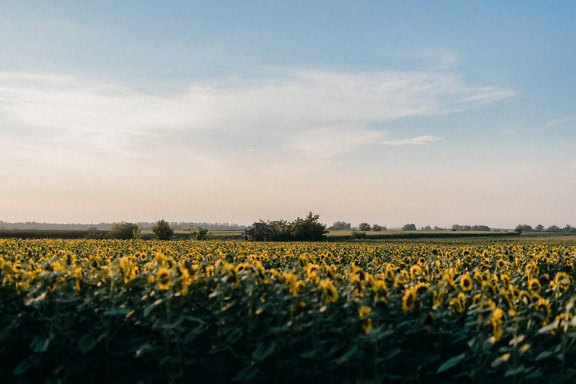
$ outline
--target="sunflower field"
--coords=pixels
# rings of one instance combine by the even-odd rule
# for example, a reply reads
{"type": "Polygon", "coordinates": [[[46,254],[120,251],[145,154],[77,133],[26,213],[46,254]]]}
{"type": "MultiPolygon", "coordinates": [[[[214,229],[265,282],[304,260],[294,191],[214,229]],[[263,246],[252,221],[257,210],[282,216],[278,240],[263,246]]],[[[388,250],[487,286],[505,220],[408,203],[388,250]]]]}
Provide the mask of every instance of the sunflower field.
{"type": "Polygon", "coordinates": [[[30,383],[104,382],[149,383],[166,382],[239,383],[328,382],[435,382],[442,381],[477,382],[573,382],[576,377],[576,286],[576,246],[575,242],[460,240],[408,242],[267,243],[233,241],[49,240],[0,239],[0,376],[3,382],[30,383]]]}

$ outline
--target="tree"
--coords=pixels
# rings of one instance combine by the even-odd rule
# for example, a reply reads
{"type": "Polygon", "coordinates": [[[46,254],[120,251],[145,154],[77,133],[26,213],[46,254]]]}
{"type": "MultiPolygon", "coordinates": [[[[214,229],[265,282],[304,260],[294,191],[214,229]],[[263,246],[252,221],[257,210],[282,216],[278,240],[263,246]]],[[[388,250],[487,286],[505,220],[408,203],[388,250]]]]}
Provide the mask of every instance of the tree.
{"type": "Polygon", "coordinates": [[[326,225],[318,222],[319,218],[319,215],[314,215],[310,211],[308,215],[305,219],[297,218],[292,224],[292,235],[294,240],[308,241],[315,241],[322,240],[327,232],[326,225]]]}
{"type": "Polygon", "coordinates": [[[433,230],[432,229],[431,226],[428,225],[424,227],[423,226],[422,230],[429,231],[433,230]]]}
{"type": "Polygon", "coordinates": [[[355,239],[365,239],[367,236],[365,232],[353,231],[352,232],[352,238],[355,239]]]}
{"type": "Polygon", "coordinates": [[[359,230],[362,231],[370,231],[372,229],[370,225],[367,223],[361,223],[359,226],[359,230]]]}
{"type": "Polygon", "coordinates": [[[139,237],[142,228],[138,225],[134,223],[121,222],[112,224],[111,229],[108,234],[108,237],[118,239],[134,239],[139,237]]]}
{"type": "Polygon", "coordinates": [[[158,221],[157,221],[152,230],[158,240],[170,240],[174,234],[174,231],[168,222],[163,219],[158,221]]]}
{"type": "Polygon", "coordinates": [[[411,223],[413,224],[405,224],[402,228],[403,231],[416,231],[417,229],[415,225],[415,224],[411,223]]]}
{"type": "Polygon", "coordinates": [[[330,227],[329,228],[329,229],[334,230],[350,230],[351,228],[351,223],[349,223],[342,221],[337,221],[330,227]]]}
{"type": "Polygon", "coordinates": [[[515,228],[515,232],[519,233],[528,232],[532,232],[533,230],[533,229],[530,225],[524,224],[520,224],[515,228]]]}
{"type": "Polygon", "coordinates": [[[540,224],[536,226],[535,229],[536,232],[543,232],[544,230],[544,226],[541,224],[540,224]]]}
{"type": "Polygon", "coordinates": [[[548,233],[549,232],[560,232],[561,230],[558,226],[554,225],[553,225],[547,228],[548,233]]]}
{"type": "Polygon", "coordinates": [[[259,222],[255,222],[250,226],[246,228],[244,232],[244,236],[246,240],[257,241],[267,241],[272,240],[275,233],[274,226],[261,220],[259,222]]]}
{"type": "Polygon", "coordinates": [[[190,227],[188,230],[190,234],[191,239],[194,240],[207,240],[211,237],[212,233],[207,229],[202,227],[195,227],[197,228],[190,227]]]}
{"type": "Polygon", "coordinates": [[[373,224],[372,226],[372,230],[375,231],[382,231],[383,229],[383,227],[377,224],[373,224]]]}

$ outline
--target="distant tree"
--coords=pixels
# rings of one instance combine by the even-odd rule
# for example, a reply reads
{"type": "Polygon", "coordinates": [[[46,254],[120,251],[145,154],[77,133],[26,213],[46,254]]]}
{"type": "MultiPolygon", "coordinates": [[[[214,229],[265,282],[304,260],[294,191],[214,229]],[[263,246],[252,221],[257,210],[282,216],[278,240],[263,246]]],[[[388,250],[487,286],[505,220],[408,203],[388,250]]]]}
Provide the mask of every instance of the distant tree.
{"type": "Polygon", "coordinates": [[[415,231],[417,230],[416,225],[412,223],[413,224],[405,224],[402,228],[403,231],[415,231]]]}
{"type": "Polygon", "coordinates": [[[342,221],[338,221],[334,223],[329,229],[334,230],[350,230],[351,228],[351,223],[349,223],[342,221]]]}
{"type": "Polygon", "coordinates": [[[445,229],[438,226],[434,226],[434,230],[436,231],[440,231],[445,229]]]}
{"type": "Polygon", "coordinates": [[[283,241],[291,240],[302,241],[315,241],[322,240],[327,232],[327,226],[319,222],[319,217],[311,212],[304,218],[298,218],[292,222],[288,222],[284,220],[273,221],[265,222],[262,220],[253,224],[245,229],[244,235],[247,240],[260,241],[268,241],[272,240],[283,241]]]}
{"type": "Polygon", "coordinates": [[[211,237],[212,233],[207,229],[202,227],[189,227],[188,231],[192,240],[207,240],[211,237]]]}
{"type": "Polygon", "coordinates": [[[359,226],[359,230],[362,231],[370,231],[372,229],[370,225],[367,223],[361,223],[359,226]]]}
{"type": "Polygon", "coordinates": [[[547,228],[548,233],[549,232],[560,232],[561,230],[558,226],[554,225],[553,225],[547,228]]]}
{"type": "Polygon", "coordinates": [[[367,235],[365,232],[353,231],[352,231],[352,235],[353,239],[364,239],[368,236],[367,235]]]}
{"type": "Polygon", "coordinates": [[[375,231],[382,231],[383,229],[383,227],[377,224],[373,224],[372,226],[372,230],[375,231]]]}
{"type": "Polygon", "coordinates": [[[108,237],[118,239],[134,239],[140,236],[141,227],[134,223],[121,222],[112,224],[111,230],[108,233],[108,237]]]}
{"type": "Polygon", "coordinates": [[[276,221],[270,221],[269,224],[273,226],[274,233],[271,240],[278,241],[287,241],[292,239],[293,235],[292,230],[293,232],[293,228],[292,223],[285,220],[278,220],[276,221]]]}
{"type": "Polygon", "coordinates": [[[291,225],[291,232],[294,240],[307,241],[315,241],[322,240],[327,232],[327,226],[319,222],[319,215],[315,215],[311,211],[306,218],[302,219],[298,217],[291,225]]]}
{"type": "Polygon", "coordinates": [[[452,231],[461,231],[462,229],[462,227],[458,224],[454,224],[452,227],[452,231]]]}
{"type": "Polygon", "coordinates": [[[158,221],[157,221],[152,230],[158,240],[169,240],[173,237],[174,233],[174,231],[168,222],[163,219],[158,221]]]}
{"type": "Polygon", "coordinates": [[[267,241],[272,240],[275,233],[274,226],[261,220],[260,222],[256,222],[251,225],[245,229],[244,233],[244,237],[248,240],[255,241],[267,241]]]}
{"type": "Polygon", "coordinates": [[[540,224],[536,226],[534,230],[537,232],[543,232],[544,230],[544,226],[541,224],[540,224]]]}
{"type": "Polygon", "coordinates": [[[575,228],[571,227],[571,225],[567,224],[562,230],[566,232],[570,232],[574,230],[573,229],[575,228]]]}
{"type": "Polygon", "coordinates": [[[533,229],[530,225],[524,224],[520,224],[515,228],[515,232],[519,233],[528,232],[532,232],[533,230],[533,229]]]}
{"type": "Polygon", "coordinates": [[[424,227],[423,226],[422,230],[428,231],[432,230],[431,226],[428,225],[424,227]]]}

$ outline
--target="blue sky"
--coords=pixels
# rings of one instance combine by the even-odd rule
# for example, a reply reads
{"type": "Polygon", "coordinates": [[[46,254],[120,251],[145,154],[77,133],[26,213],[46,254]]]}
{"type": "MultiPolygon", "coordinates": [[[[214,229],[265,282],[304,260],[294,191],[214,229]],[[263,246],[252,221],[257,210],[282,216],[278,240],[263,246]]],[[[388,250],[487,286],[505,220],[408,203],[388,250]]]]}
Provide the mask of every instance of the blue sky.
{"type": "Polygon", "coordinates": [[[0,219],[73,222],[158,219],[249,223],[258,219],[290,219],[312,210],[328,223],[338,220],[377,223],[393,227],[410,222],[422,225],[481,224],[505,227],[524,222],[531,224],[576,224],[576,28],[576,2],[435,2],[325,1],[177,2],[107,1],[94,2],[6,1],[0,14],[0,173],[0,219]]]}

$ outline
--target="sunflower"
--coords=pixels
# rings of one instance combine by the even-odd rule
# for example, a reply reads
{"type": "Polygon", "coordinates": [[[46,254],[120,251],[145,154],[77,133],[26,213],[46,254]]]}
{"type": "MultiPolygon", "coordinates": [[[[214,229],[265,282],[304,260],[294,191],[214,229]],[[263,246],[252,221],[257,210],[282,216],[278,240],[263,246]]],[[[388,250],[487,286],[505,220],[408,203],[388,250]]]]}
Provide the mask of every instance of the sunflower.
{"type": "Polygon", "coordinates": [[[555,277],[554,282],[554,284],[556,288],[559,292],[564,292],[570,288],[570,284],[571,284],[570,278],[568,274],[564,272],[558,272],[555,277]]]}
{"type": "Polygon", "coordinates": [[[405,312],[409,312],[410,311],[414,308],[415,300],[415,293],[413,289],[406,289],[404,292],[402,299],[402,308],[405,312]]]}
{"type": "Polygon", "coordinates": [[[510,285],[511,279],[509,275],[505,274],[501,274],[500,276],[500,280],[501,280],[503,286],[505,286],[505,287],[510,285]]]}
{"type": "Polygon", "coordinates": [[[168,290],[170,287],[170,269],[169,269],[165,267],[160,267],[157,272],[156,277],[157,286],[159,290],[168,290]]]}
{"type": "Polygon", "coordinates": [[[472,287],[472,279],[471,279],[469,274],[467,272],[466,274],[461,276],[459,284],[462,290],[465,291],[469,291],[472,287]]]}
{"type": "Polygon", "coordinates": [[[539,293],[542,287],[541,286],[540,282],[536,279],[530,279],[529,284],[529,288],[530,292],[534,295],[539,293]]]}
{"type": "Polygon", "coordinates": [[[339,297],[338,293],[333,283],[330,279],[324,279],[320,281],[319,285],[322,290],[322,292],[325,301],[333,302],[333,303],[337,301],[339,297]]]}
{"type": "Polygon", "coordinates": [[[542,325],[546,325],[551,315],[551,308],[549,300],[540,297],[536,303],[535,306],[536,311],[540,312],[540,313],[544,314],[545,318],[543,322],[542,321],[542,325]]]}
{"type": "Polygon", "coordinates": [[[368,333],[372,328],[372,322],[370,318],[365,318],[371,313],[372,309],[372,308],[368,306],[363,305],[358,309],[358,313],[361,320],[362,329],[363,329],[365,333],[368,333]]]}
{"type": "Polygon", "coordinates": [[[504,311],[501,309],[497,307],[493,309],[492,315],[490,320],[493,330],[493,335],[496,341],[498,341],[502,336],[503,332],[501,327],[503,322],[503,319],[505,315],[504,311]]]}

